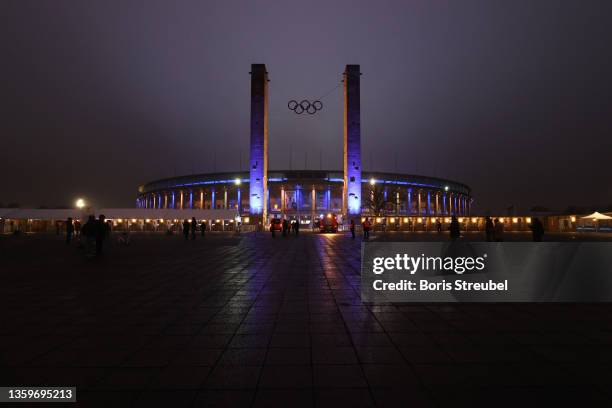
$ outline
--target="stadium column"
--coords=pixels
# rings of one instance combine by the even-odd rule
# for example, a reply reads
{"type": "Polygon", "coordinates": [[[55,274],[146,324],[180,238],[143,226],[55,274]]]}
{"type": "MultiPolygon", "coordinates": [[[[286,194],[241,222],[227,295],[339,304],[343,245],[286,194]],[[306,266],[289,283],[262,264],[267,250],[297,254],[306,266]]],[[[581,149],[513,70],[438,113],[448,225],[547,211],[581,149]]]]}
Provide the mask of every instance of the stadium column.
{"type": "Polygon", "coordinates": [[[183,190],[180,190],[180,209],[183,209],[184,207],[184,194],[183,190]]]}
{"type": "Polygon", "coordinates": [[[224,190],[224,209],[228,209],[228,192],[226,187],[224,190]]]}
{"type": "Polygon", "coordinates": [[[348,215],[348,218],[361,215],[361,160],[360,137],[360,65],[346,65],[343,81],[344,83],[344,174],[343,197],[343,214],[348,215]]]}
{"type": "Polygon", "coordinates": [[[412,188],[408,188],[407,191],[407,200],[408,210],[408,214],[412,214],[413,213],[412,208],[412,188]]]}
{"type": "Polygon", "coordinates": [[[426,212],[427,210],[427,215],[431,215],[431,191],[429,190],[427,190],[427,207],[426,212]]]}
{"type": "Polygon", "coordinates": [[[437,191],[435,194],[435,215],[439,215],[440,214],[439,205],[439,194],[437,191]]]}
{"type": "Polygon", "coordinates": [[[166,191],[164,194],[164,207],[162,208],[168,208],[168,194],[166,191]]]}
{"type": "Polygon", "coordinates": [[[200,209],[204,209],[204,189],[201,189],[200,192],[200,209]]]}
{"type": "Polygon", "coordinates": [[[419,189],[417,194],[418,199],[417,204],[417,211],[419,216],[423,215],[422,214],[421,194],[421,190],[419,189]]]}
{"type": "Polygon", "coordinates": [[[268,78],[265,64],[252,64],[251,69],[251,95],[250,162],[250,179],[249,194],[250,214],[255,217],[261,217],[262,221],[262,225],[265,225],[267,213],[267,181],[268,159],[268,78]]]}
{"type": "Polygon", "coordinates": [[[315,215],[316,209],[316,192],[314,184],[312,187],[311,196],[311,225],[314,225],[315,215]]]}

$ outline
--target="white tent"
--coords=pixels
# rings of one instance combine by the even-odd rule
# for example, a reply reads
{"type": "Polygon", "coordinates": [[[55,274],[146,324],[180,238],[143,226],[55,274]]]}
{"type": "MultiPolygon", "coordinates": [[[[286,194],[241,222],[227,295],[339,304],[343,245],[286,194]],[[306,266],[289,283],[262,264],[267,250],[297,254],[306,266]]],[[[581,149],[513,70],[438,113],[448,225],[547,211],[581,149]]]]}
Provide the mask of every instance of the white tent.
{"type": "Polygon", "coordinates": [[[581,218],[581,219],[586,220],[591,220],[593,224],[597,233],[600,229],[599,228],[600,221],[607,221],[612,220],[612,217],[598,212],[597,211],[589,215],[582,217],[581,218]]]}
{"type": "Polygon", "coordinates": [[[583,219],[590,219],[594,221],[603,220],[612,220],[612,217],[598,212],[597,211],[591,214],[580,218],[583,219]]]}

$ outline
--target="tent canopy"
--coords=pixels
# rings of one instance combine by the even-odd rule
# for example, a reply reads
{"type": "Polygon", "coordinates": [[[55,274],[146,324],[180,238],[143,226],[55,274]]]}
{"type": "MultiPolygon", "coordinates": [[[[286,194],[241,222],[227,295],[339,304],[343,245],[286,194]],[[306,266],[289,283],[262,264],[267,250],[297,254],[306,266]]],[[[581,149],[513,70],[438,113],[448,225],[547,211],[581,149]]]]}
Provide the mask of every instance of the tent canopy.
{"type": "Polygon", "coordinates": [[[593,213],[589,215],[580,218],[582,219],[601,220],[612,220],[612,217],[604,214],[602,214],[596,211],[596,212],[593,213]]]}

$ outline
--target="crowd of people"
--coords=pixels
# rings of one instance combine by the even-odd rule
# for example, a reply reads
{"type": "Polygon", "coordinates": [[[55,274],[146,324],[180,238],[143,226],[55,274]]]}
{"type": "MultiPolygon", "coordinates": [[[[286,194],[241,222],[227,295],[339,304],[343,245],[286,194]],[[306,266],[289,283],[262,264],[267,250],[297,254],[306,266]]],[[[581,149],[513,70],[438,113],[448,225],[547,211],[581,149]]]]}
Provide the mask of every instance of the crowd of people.
{"type": "Polygon", "coordinates": [[[99,215],[97,220],[94,215],[90,215],[86,223],[81,226],[80,220],[74,220],[70,217],[65,221],[66,243],[69,246],[75,237],[78,241],[78,246],[84,249],[87,256],[101,256],[103,253],[104,243],[110,235],[111,227],[110,221],[106,221],[105,215],[99,215]]]}
{"type": "MultiPolygon", "coordinates": [[[[290,220],[284,219],[280,221],[280,230],[283,237],[289,237],[292,232],[295,236],[299,236],[300,224],[298,220],[290,220]]],[[[278,223],[273,222],[270,227],[271,235],[272,233],[272,238],[276,238],[276,232],[278,223]]]]}
{"type": "MultiPolygon", "coordinates": [[[[87,255],[94,256],[99,256],[103,254],[104,243],[108,238],[112,229],[111,222],[106,220],[105,215],[99,215],[98,220],[91,214],[86,223],[81,226],[80,220],[74,220],[70,217],[65,221],[66,242],[69,246],[75,237],[79,241],[79,246],[84,248],[87,255]]],[[[487,242],[499,242],[504,241],[504,223],[498,218],[487,217],[485,219],[485,238],[487,242]]],[[[299,236],[300,224],[297,220],[284,219],[271,223],[270,230],[273,238],[277,237],[275,232],[279,229],[283,237],[287,237],[293,234],[299,236]]],[[[191,220],[185,219],[182,224],[182,230],[185,240],[195,240],[199,228],[201,237],[205,237],[207,229],[206,221],[198,222],[194,216],[191,220]]],[[[530,225],[534,242],[542,241],[544,234],[544,226],[538,218],[534,218],[530,225]]],[[[456,216],[452,216],[448,231],[451,240],[455,241],[461,237],[460,225],[456,216]]],[[[361,225],[364,240],[369,240],[373,225],[369,218],[365,217],[361,225]]],[[[349,226],[351,238],[356,239],[355,221],[351,218],[349,226]]],[[[435,226],[438,233],[442,233],[442,224],[438,219],[435,226]]],[[[119,239],[121,243],[129,244],[129,234],[126,238],[122,235],[119,239]]],[[[237,223],[236,231],[240,232],[240,227],[237,223]]]]}

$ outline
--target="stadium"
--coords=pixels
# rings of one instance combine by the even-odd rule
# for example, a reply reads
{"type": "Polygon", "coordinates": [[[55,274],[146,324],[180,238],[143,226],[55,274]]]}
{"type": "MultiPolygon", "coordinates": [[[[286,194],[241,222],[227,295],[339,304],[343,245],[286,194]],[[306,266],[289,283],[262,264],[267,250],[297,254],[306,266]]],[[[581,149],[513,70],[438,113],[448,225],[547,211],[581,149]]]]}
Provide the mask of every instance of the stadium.
{"type": "MultiPolygon", "coordinates": [[[[342,80],[344,91],[343,138],[344,146],[343,157],[344,167],[342,171],[302,170],[268,171],[268,73],[264,64],[252,64],[251,69],[250,155],[249,171],[188,175],[149,182],[139,186],[136,205],[139,209],[199,209],[203,210],[234,209],[245,224],[268,225],[273,218],[287,218],[311,225],[322,216],[334,216],[339,222],[371,216],[377,218],[377,223],[400,217],[470,216],[472,196],[469,186],[459,182],[426,176],[361,171],[361,132],[360,65],[346,65],[342,80]]],[[[321,101],[289,101],[288,108],[299,114],[313,114],[322,107],[321,101]]],[[[406,217],[406,223],[414,222],[406,217]]]]}
{"type": "MultiPolygon", "coordinates": [[[[363,172],[361,187],[362,205],[358,215],[385,218],[448,216],[452,215],[470,216],[471,194],[468,186],[454,181],[423,176],[387,173],[363,172]]],[[[191,175],[154,181],[140,186],[136,207],[162,209],[235,209],[248,225],[250,221],[249,172],[222,173],[191,175]]],[[[347,214],[343,212],[343,171],[290,170],[286,171],[272,171],[268,172],[267,222],[272,218],[287,218],[299,220],[301,224],[308,224],[329,213],[336,215],[340,221],[346,220],[347,214]]]]}

